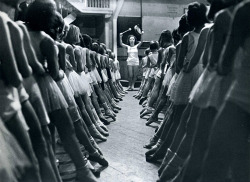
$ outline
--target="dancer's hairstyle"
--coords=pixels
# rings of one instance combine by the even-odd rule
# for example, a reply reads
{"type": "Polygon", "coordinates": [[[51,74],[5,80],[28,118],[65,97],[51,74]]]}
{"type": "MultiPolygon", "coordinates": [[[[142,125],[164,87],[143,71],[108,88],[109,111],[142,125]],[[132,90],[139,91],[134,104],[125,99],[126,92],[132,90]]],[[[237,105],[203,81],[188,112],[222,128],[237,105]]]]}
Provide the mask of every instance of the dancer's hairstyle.
{"type": "Polygon", "coordinates": [[[150,48],[151,52],[152,50],[156,50],[159,49],[159,43],[156,41],[151,41],[150,44],[150,48]]]}
{"type": "Polygon", "coordinates": [[[133,35],[129,35],[127,39],[127,44],[130,45],[130,41],[129,41],[131,37],[134,37],[135,41],[135,46],[138,42],[137,43],[137,38],[133,35]]]}
{"type": "Polygon", "coordinates": [[[81,46],[84,47],[89,48],[87,49],[92,49],[92,42],[93,42],[91,37],[90,36],[86,34],[82,34],[81,37],[82,38],[81,41],[81,46]]]}
{"type": "Polygon", "coordinates": [[[47,31],[45,32],[48,34],[54,39],[56,39],[58,34],[62,34],[63,32],[64,26],[65,24],[63,19],[60,13],[58,12],[56,12],[56,13],[53,19],[52,18],[51,28],[47,31]]]}
{"type": "Polygon", "coordinates": [[[93,44],[92,42],[92,51],[95,51],[97,54],[99,51],[100,47],[98,43],[94,42],[93,44]]]}
{"type": "Polygon", "coordinates": [[[39,0],[32,2],[29,6],[27,10],[26,19],[26,21],[30,28],[35,31],[46,31],[48,32],[51,27],[52,22],[56,15],[56,7],[54,2],[52,1],[47,0],[43,1],[37,1],[39,0]]]}
{"type": "Polygon", "coordinates": [[[103,46],[100,45],[98,53],[102,55],[106,54],[105,53],[105,48],[104,50],[103,46]]]}
{"type": "Polygon", "coordinates": [[[208,22],[206,14],[207,10],[206,6],[202,3],[194,2],[195,3],[190,3],[188,6],[187,18],[188,24],[194,27],[198,27],[203,25],[208,22]]]}
{"type": "Polygon", "coordinates": [[[80,42],[80,31],[79,27],[76,26],[71,24],[67,35],[64,40],[65,42],[71,44],[75,44],[80,42]]]}
{"type": "Polygon", "coordinates": [[[194,28],[188,24],[187,21],[187,17],[184,13],[184,15],[182,15],[181,19],[179,21],[178,33],[182,36],[187,33],[187,32],[192,30],[194,28]]]}
{"type": "Polygon", "coordinates": [[[163,30],[161,33],[160,37],[158,43],[159,41],[159,46],[164,48],[170,44],[168,43],[172,43],[173,41],[171,31],[167,30],[163,30]]]}
{"type": "Polygon", "coordinates": [[[111,53],[113,52],[109,49],[106,50],[106,51],[109,57],[110,59],[111,57],[111,53]]]}

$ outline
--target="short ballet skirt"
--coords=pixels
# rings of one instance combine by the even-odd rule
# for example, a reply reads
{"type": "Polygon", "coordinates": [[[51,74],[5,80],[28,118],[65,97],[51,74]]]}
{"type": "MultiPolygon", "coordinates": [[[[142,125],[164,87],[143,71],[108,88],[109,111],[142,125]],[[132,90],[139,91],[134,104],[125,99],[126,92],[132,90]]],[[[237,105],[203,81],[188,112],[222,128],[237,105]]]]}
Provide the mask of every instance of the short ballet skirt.
{"type": "Polygon", "coordinates": [[[41,92],[37,83],[33,75],[29,76],[31,77],[26,78],[23,80],[23,84],[29,96],[29,100],[33,107],[39,119],[41,125],[48,125],[50,122],[49,116],[48,116],[45,105],[42,98],[41,92]]]}
{"type": "Polygon", "coordinates": [[[176,81],[179,75],[180,74],[175,73],[175,74],[172,78],[170,82],[168,90],[166,94],[166,95],[170,97],[169,100],[173,102],[175,94],[176,94],[176,81]]]}
{"type": "Polygon", "coordinates": [[[211,88],[208,87],[209,83],[210,83],[212,78],[213,78],[216,73],[217,72],[210,72],[206,67],[203,72],[194,86],[190,94],[189,98],[189,102],[198,107],[203,108],[207,108],[208,106],[208,99],[210,96],[211,88]]]}
{"type": "Polygon", "coordinates": [[[162,84],[164,87],[169,86],[169,85],[174,74],[174,69],[170,67],[167,71],[164,77],[162,84]]]}
{"type": "Polygon", "coordinates": [[[86,74],[85,73],[83,70],[80,74],[81,79],[85,89],[86,89],[86,94],[87,92],[88,96],[92,96],[91,95],[93,91],[91,87],[91,85],[90,85],[92,80],[91,79],[89,74],[89,76],[86,74]]]}
{"type": "Polygon", "coordinates": [[[202,73],[203,69],[203,68],[202,64],[198,64],[188,73],[183,73],[185,72],[181,71],[177,79],[175,84],[176,86],[176,92],[174,95],[173,100],[174,104],[178,105],[183,104],[188,104],[189,98],[189,96],[195,84],[199,78],[202,73]]]}
{"type": "Polygon", "coordinates": [[[155,79],[156,79],[158,78],[156,77],[161,78],[163,73],[162,74],[162,70],[158,68],[155,74],[155,79]]]}
{"type": "Polygon", "coordinates": [[[112,82],[115,82],[116,81],[115,74],[112,70],[111,73],[112,82]]]}
{"type": "Polygon", "coordinates": [[[67,69],[66,72],[67,77],[72,89],[73,89],[74,93],[75,96],[77,97],[81,95],[86,93],[87,92],[87,88],[83,81],[82,80],[79,74],[78,74],[73,70],[71,70],[67,69]]]}
{"type": "Polygon", "coordinates": [[[98,82],[95,74],[93,70],[92,69],[89,73],[90,76],[92,81],[92,84],[97,84],[98,82]]]}
{"type": "Polygon", "coordinates": [[[64,96],[65,99],[68,105],[68,110],[72,120],[73,120],[73,122],[77,121],[82,118],[81,117],[79,112],[77,108],[77,105],[74,98],[74,92],[65,74],[64,77],[64,78],[58,81],[57,80],[57,84],[61,91],[64,96]]]}
{"type": "Polygon", "coordinates": [[[150,78],[154,78],[157,72],[158,72],[158,68],[156,67],[152,68],[150,70],[149,76],[150,78]]]}
{"type": "Polygon", "coordinates": [[[25,171],[25,170],[30,168],[31,166],[29,160],[26,156],[16,140],[12,134],[8,131],[4,125],[2,120],[0,118],[0,144],[1,148],[0,153],[0,177],[1,181],[6,182],[18,182],[23,175],[29,171],[25,171]]]}
{"type": "Polygon", "coordinates": [[[49,74],[47,74],[43,76],[36,76],[36,79],[40,89],[44,103],[48,113],[50,113],[57,110],[64,109],[68,108],[68,105],[62,93],[56,83],[49,74]]]}
{"type": "Polygon", "coordinates": [[[6,86],[4,82],[0,78],[0,102],[1,100],[0,109],[0,117],[4,122],[7,121],[13,117],[17,112],[21,110],[21,105],[19,100],[19,96],[18,92],[16,88],[12,86],[6,86]]]}
{"type": "Polygon", "coordinates": [[[104,83],[106,83],[108,80],[107,74],[104,73],[107,72],[106,69],[102,69],[101,71],[104,83]]]}
{"type": "Polygon", "coordinates": [[[21,83],[17,89],[18,89],[19,98],[21,103],[22,103],[28,100],[29,98],[28,92],[27,94],[25,87],[24,89],[23,83],[22,85],[21,83]]]}
{"type": "Polygon", "coordinates": [[[96,79],[99,84],[100,82],[101,84],[102,80],[96,68],[93,70],[93,71],[96,79]]]}
{"type": "Polygon", "coordinates": [[[115,76],[116,80],[120,80],[121,78],[121,76],[119,70],[116,70],[115,72],[115,76]]]}
{"type": "Polygon", "coordinates": [[[151,71],[151,68],[147,68],[146,74],[145,75],[145,79],[148,79],[151,71]]]}
{"type": "Polygon", "coordinates": [[[210,98],[209,96],[208,101],[207,103],[208,107],[213,107],[219,110],[219,109],[224,102],[226,97],[226,95],[232,83],[233,79],[233,74],[229,74],[226,76],[222,76],[217,74],[213,74],[213,76],[208,84],[208,88],[211,87],[210,98]]]}

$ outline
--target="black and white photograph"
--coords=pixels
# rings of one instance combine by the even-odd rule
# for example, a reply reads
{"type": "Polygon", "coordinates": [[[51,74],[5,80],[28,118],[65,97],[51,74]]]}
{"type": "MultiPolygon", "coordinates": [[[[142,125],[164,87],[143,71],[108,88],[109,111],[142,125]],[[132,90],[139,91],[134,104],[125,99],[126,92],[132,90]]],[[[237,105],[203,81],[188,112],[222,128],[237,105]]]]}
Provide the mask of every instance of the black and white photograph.
{"type": "Polygon", "coordinates": [[[0,182],[250,182],[250,0],[0,0],[0,182]]]}

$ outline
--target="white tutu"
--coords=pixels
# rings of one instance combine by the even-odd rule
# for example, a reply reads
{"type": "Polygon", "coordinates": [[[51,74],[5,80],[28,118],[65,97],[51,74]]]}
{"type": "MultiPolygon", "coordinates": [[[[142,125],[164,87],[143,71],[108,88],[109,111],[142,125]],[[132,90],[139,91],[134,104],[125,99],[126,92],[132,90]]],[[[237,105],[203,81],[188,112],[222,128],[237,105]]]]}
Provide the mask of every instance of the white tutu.
{"type": "Polygon", "coordinates": [[[171,101],[173,101],[173,99],[175,88],[175,83],[178,76],[178,75],[179,74],[175,73],[170,82],[168,90],[166,94],[168,96],[169,96],[171,101]]]}
{"type": "Polygon", "coordinates": [[[191,92],[193,87],[199,78],[203,70],[202,64],[198,64],[188,73],[183,73],[185,72],[181,71],[177,79],[175,84],[176,88],[176,92],[174,95],[173,99],[174,104],[178,105],[183,104],[187,104],[189,100],[190,91],[191,92]]]}
{"type": "Polygon", "coordinates": [[[81,78],[79,74],[78,74],[73,70],[71,70],[67,69],[66,72],[67,77],[70,84],[74,92],[74,95],[78,97],[78,96],[86,93],[87,92],[87,88],[85,84],[83,83],[81,78]]]}
{"type": "Polygon", "coordinates": [[[116,70],[115,72],[115,76],[116,80],[120,80],[121,78],[121,76],[119,70],[116,70]]]}
{"type": "Polygon", "coordinates": [[[210,72],[206,67],[203,72],[194,86],[190,94],[189,98],[189,102],[198,107],[202,108],[206,108],[208,105],[207,106],[207,101],[209,97],[211,90],[211,88],[208,88],[208,84],[215,73],[216,72],[210,72]],[[210,91],[205,91],[208,90],[210,91]]]}
{"type": "Polygon", "coordinates": [[[59,88],[55,82],[49,74],[44,75],[46,76],[37,76],[36,78],[38,85],[39,85],[43,100],[48,113],[50,113],[56,110],[64,109],[68,107],[68,105],[64,97],[59,88]]]}
{"type": "Polygon", "coordinates": [[[100,82],[101,84],[102,80],[96,68],[93,70],[93,71],[96,79],[99,84],[100,82]]]}
{"type": "Polygon", "coordinates": [[[92,92],[94,91],[92,90],[90,85],[92,81],[90,77],[89,73],[88,75],[89,75],[88,77],[87,74],[86,75],[84,71],[82,71],[80,77],[81,75],[81,79],[83,83],[85,88],[86,88],[86,93],[87,91],[88,96],[91,96],[92,92]]]}
{"type": "Polygon", "coordinates": [[[66,74],[63,79],[59,81],[57,81],[57,84],[61,91],[64,96],[65,99],[68,105],[68,110],[70,115],[73,122],[77,121],[82,118],[81,117],[79,112],[77,108],[77,105],[74,98],[74,92],[66,76],[66,74]]]}
{"type": "Polygon", "coordinates": [[[96,76],[93,70],[89,72],[89,74],[92,80],[92,84],[97,84],[98,82],[96,78],[96,76]]]}
{"type": "Polygon", "coordinates": [[[102,69],[101,71],[104,83],[106,83],[108,80],[108,78],[106,74],[105,73],[106,69],[102,69]]]}
{"type": "Polygon", "coordinates": [[[147,71],[145,75],[145,79],[148,79],[151,71],[151,68],[147,68],[147,71]]]}
{"type": "MultiPolygon", "coordinates": [[[[227,93],[232,83],[233,79],[232,73],[226,76],[222,76],[217,74],[213,74],[213,76],[208,84],[208,88],[212,87],[211,88],[210,96],[208,97],[207,106],[209,107],[213,107],[217,109],[218,110],[223,103],[227,93]]],[[[205,91],[205,95],[206,93],[208,91],[205,91]]]]}
{"type": "Polygon", "coordinates": [[[167,71],[164,77],[162,84],[164,87],[169,86],[169,85],[174,74],[174,69],[170,67],[167,71]]]}
{"type": "Polygon", "coordinates": [[[111,73],[112,82],[115,82],[116,80],[115,74],[112,70],[111,73]]]}
{"type": "Polygon", "coordinates": [[[152,68],[150,70],[149,76],[150,78],[154,78],[155,74],[158,72],[158,68],[156,67],[152,68]]]}

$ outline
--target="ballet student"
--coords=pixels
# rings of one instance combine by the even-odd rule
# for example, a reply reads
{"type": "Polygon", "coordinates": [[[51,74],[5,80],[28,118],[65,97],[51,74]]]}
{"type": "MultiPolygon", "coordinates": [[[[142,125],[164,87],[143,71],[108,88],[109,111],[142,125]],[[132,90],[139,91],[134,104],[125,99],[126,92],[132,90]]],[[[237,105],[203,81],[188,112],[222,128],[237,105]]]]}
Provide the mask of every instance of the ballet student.
{"type": "Polygon", "coordinates": [[[54,127],[56,127],[59,135],[64,147],[66,152],[68,153],[76,167],[76,171],[78,180],[83,181],[96,181],[95,177],[87,166],[87,161],[83,157],[75,133],[72,121],[67,109],[68,105],[63,95],[57,85],[55,81],[58,81],[63,78],[64,75],[59,70],[58,59],[56,50],[56,46],[54,40],[47,34],[43,32],[48,30],[53,27],[53,21],[56,16],[56,9],[54,1],[35,1],[30,4],[27,13],[27,19],[26,19],[32,44],[39,62],[46,68],[46,73],[43,75],[36,75],[36,79],[41,90],[42,97],[44,101],[45,105],[51,121],[51,130],[53,137],[54,127]]]}
{"type": "Polygon", "coordinates": [[[141,41],[137,42],[137,40],[135,36],[133,35],[129,35],[128,37],[127,44],[124,44],[122,39],[123,35],[124,34],[120,33],[120,44],[122,47],[127,49],[128,57],[127,59],[128,73],[129,82],[128,91],[130,91],[134,90],[134,85],[137,78],[137,76],[139,65],[138,49],[142,44],[142,38],[141,36],[141,41]]]}

